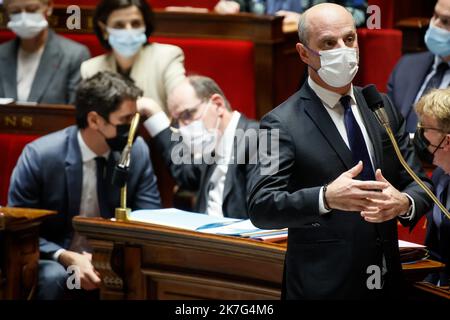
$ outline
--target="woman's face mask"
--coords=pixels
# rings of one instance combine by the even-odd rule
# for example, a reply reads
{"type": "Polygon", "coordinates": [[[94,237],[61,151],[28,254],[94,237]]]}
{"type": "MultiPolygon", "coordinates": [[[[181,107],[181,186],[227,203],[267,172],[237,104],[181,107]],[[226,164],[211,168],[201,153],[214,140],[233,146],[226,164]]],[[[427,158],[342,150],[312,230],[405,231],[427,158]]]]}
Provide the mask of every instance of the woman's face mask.
{"type": "Polygon", "coordinates": [[[183,126],[179,128],[180,133],[183,138],[183,142],[190,148],[192,154],[209,154],[213,152],[216,146],[218,141],[219,133],[220,117],[217,117],[215,128],[211,129],[206,128],[204,121],[205,116],[209,109],[211,104],[209,101],[201,117],[197,120],[192,121],[189,125],[183,126]]]}
{"type": "Polygon", "coordinates": [[[48,22],[44,14],[40,12],[33,13],[23,12],[12,14],[10,16],[10,20],[6,26],[15,33],[19,37],[23,39],[31,39],[37,36],[41,32],[48,27],[48,22]]]}
{"type": "Polygon", "coordinates": [[[109,35],[108,39],[109,43],[114,50],[121,56],[125,58],[129,58],[134,56],[147,41],[146,30],[145,28],[129,29],[114,29],[108,27],[107,31],[109,35]]]}
{"type": "MultiPolygon", "coordinates": [[[[358,52],[356,48],[349,48],[347,47],[321,51],[317,52],[305,46],[312,53],[320,57],[320,68],[316,71],[321,79],[331,87],[340,88],[345,86],[351,83],[358,72],[359,66],[358,67],[359,61],[358,52]]],[[[311,65],[311,68],[315,69],[311,65]]]]}

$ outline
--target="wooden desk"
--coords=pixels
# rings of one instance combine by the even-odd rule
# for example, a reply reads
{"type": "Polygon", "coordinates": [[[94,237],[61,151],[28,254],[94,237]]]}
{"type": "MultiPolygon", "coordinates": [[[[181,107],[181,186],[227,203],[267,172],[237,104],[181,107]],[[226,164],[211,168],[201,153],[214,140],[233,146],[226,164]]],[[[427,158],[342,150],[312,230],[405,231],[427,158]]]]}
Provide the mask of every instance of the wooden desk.
{"type": "MultiPolygon", "coordinates": [[[[103,276],[103,284],[101,290],[101,299],[280,299],[283,266],[285,255],[285,245],[265,243],[232,237],[218,236],[142,223],[122,223],[93,218],[76,217],[73,222],[76,230],[87,236],[94,250],[94,265],[103,276]]],[[[404,269],[408,278],[420,279],[430,271],[442,269],[442,264],[428,261],[418,264],[405,265],[404,269]]]]}
{"type": "Polygon", "coordinates": [[[75,110],[73,106],[67,105],[49,105],[45,104],[35,105],[11,104],[7,105],[0,105],[0,132],[3,133],[19,134],[38,135],[43,135],[60,130],[71,125],[75,124],[75,110]]]}
{"type": "Polygon", "coordinates": [[[0,300],[7,299],[31,299],[36,289],[39,253],[39,226],[42,220],[47,216],[57,213],[52,211],[29,209],[5,208],[0,208],[0,300]]]}

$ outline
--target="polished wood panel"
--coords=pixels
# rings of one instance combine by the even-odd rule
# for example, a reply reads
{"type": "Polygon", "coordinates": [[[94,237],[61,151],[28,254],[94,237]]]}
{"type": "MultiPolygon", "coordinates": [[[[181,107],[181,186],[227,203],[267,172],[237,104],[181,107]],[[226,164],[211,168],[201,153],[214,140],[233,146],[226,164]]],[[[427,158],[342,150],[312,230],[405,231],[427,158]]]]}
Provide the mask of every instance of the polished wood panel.
{"type": "Polygon", "coordinates": [[[69,126],[75,124],[75,110],[73,106],[67,105],[48,105],[42,104],[38,105],[11,104],[7,105],[0,105],[0,133],[42,135],[57,131],[69,126]]]}
{"type": "Polygon", "coordinates": [[[32,299],[35,293],[37,283],[37,279],[39,252],[39,226],[43,219],[57,213],[52,211],[40,210],[32,209],[0,208],[0,300],[25,299],[32,299]]]}
{"type": "MultiPolygon", "coordinates": [[[[134,222],[125,223],[94,218],[75,217],[73,223],[76,230],[88,238],[94,250],[93,260],[94,265],[103,276],[101,295],[102,299],[280,299],[281,286],[286,244],[274,244],[240,238],[206,234],[192,231],[134,222]]],[[[420,280],[428,273],[441,270],[443,265],[438,262],[428,260],[417,263],[402,265],[407,281],[412,282],[420,280]]]]}

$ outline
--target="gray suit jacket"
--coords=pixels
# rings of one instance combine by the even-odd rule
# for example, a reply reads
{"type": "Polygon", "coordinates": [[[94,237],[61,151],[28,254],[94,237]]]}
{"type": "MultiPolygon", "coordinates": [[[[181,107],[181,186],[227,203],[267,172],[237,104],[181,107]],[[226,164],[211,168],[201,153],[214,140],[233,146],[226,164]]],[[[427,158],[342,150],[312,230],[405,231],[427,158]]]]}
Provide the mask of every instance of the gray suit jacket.
{"type": "MultiPolygon", "coordinates": [[[[78,127],[72,126],[62,130],[43,137],[27,145],[23,151],[12,174],[8,198],[8,205],[14,207],[23,207],[56,210],[58,214],[44,221],[41,227],[41,233],[40,250],[43,257],[48,258],[60,248],[69,248],[72,237],[72,218],[79,214],[82,189],[82,183],[83,167],[80,148],[77,138],[78,127]]],[[[147,145],[142,139],[138,138],[132,147],[131,162],[128,184],[128,206],[134,210],[139,209],[151,209],[160,208],[160,198],[155,175],[154,175],[147,145]]],[[[103,218],[113,218],[114,210],[120,204],[120,189],[110,184],[108,188],[108,205],[110,215],[103,218]]],[[[113,152],[108,160],[107,171],[107,180],[111,178],[118,154],[113,152]]]]}
{"type": "MultiPolygon", "coordinates": [[[[59,104],[73,104],[75,99],[75,91],[77,86],[81,79],[80,74],[80,67],[82,62],[90,58],[90,54],[87,48],[82,45],[58,35],[50,29],[48,38],[29,96],[28,101],[40,103],[59,104]]],[[[0,97],[4,97],[17,99],[17,57],[20,40],[17,38],[0,45],[0,97]]]]}

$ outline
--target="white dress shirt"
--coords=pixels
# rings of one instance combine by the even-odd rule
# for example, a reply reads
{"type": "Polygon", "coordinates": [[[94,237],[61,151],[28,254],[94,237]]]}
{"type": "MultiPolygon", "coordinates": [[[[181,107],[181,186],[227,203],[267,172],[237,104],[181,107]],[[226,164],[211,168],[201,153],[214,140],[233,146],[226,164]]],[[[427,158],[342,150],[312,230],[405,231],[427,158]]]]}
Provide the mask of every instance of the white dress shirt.
{"type": "MultiPolygon", "coordinates": [[[[429,73],[425,79],[425,80],[416,97],[414,104],[416,104],[422,96],[427,85],[431,78],[436,74],[437,68],[442,62],[445,62],[439,56],[435,56],[435,59],[432,68],[431,72],[429,73]]],[[[448,88],[450,84],[450,70],[449,68],[446,72],[438,89],[448,88]]],[[[450,62],[447,63],[450,65],[450,62]]]]}
{"type": "Polygon", "coordinates": [[[26,51],[19,47],[18,53],[17,64],[17,95],[18,101],[28,101],[31,90],[35,77],[38,68],[44,51],[45,47],[40,48],[38,51],[30,53],[26,51]]]}
{"type": "MultiPolygon", "coordinates": [[[[226,128],[215,149],[216,156],[215,159],[217,165],[208,183],[209,187],[207,205],[207,214],[214,216],[223,217],[223,212],[222,208],[225,182],[228,169],[228,164],[234,160],[232,152],[233,151],[234,139],[237,127],[241,114],[234,110],[230,122],[226,128]]],[[[164,112],[160,112],[147,119],[143,124],[152,137],[156,136],[162,131],[169,127],[170,122],[167,116],[164,112]]]]}
{"type": "MultiPolygon", "coordinates": [[[[320,86],[309,77],[308,79],[308,83],[311,88],[316,94],[322,102],[325,109],[329,114],[339,133],[349,149],[350,151],[350,146],[345,124],[344,113],[346,112],[340,102],[342,95],[328,90],[320,86]]],[[[376,171],[374,157],[374,147],[363,121],[360,111],[356,103],[356,100],[354,95],[353,86],[352,86],[346,95],[350,96],[351,109],[363,135],[369,154],[373,170],[376,171]]],[[[329,212],[325,207],[323,200],[323,189],[321,187],[319,197],[319,212],[322,214],[329,212]]],[[[415,211],[415,204],[413,199],[405,193],[411,201],[412,205],[407,214],[402,217],[403,218],[412,219],[415,211]]]]}
{"type": "Polygon", "coordinates": [[[216,160],[217,165],[207,185],[212,185],[208,192],[207,211],[208,215],[219,217],[223,217],[223,209],[222,211],[225,182],[229,164],[235,160],[233,153],[234,140],[238,123],[241,115],[238,111],[234,111],[231,119],[215,149],[216,160]]]}
{"type": "MultiPolygon", "coordinates": [[[[100,216],[100,212],[97,193],[97,184],[96,163],[95,158],[99,156],[88,147],[83,138],[80,131],[77,133],[77,138],[81,153],[81,157],[83,165],[82,174],[82,184],[80,208],[79,215],[85,217],[96,217],[100,216]]],[[[72,240],[72,244],[69,250],[80,252],[87,248],[87,242],[85,237],[75,232],[72,240]]],[[[59,249],[54,255],[54,259],[57,260],[64,249],[59,249]]],[[[102,156],[108,159],[110,151],[109,151],[102,156]]]]}

